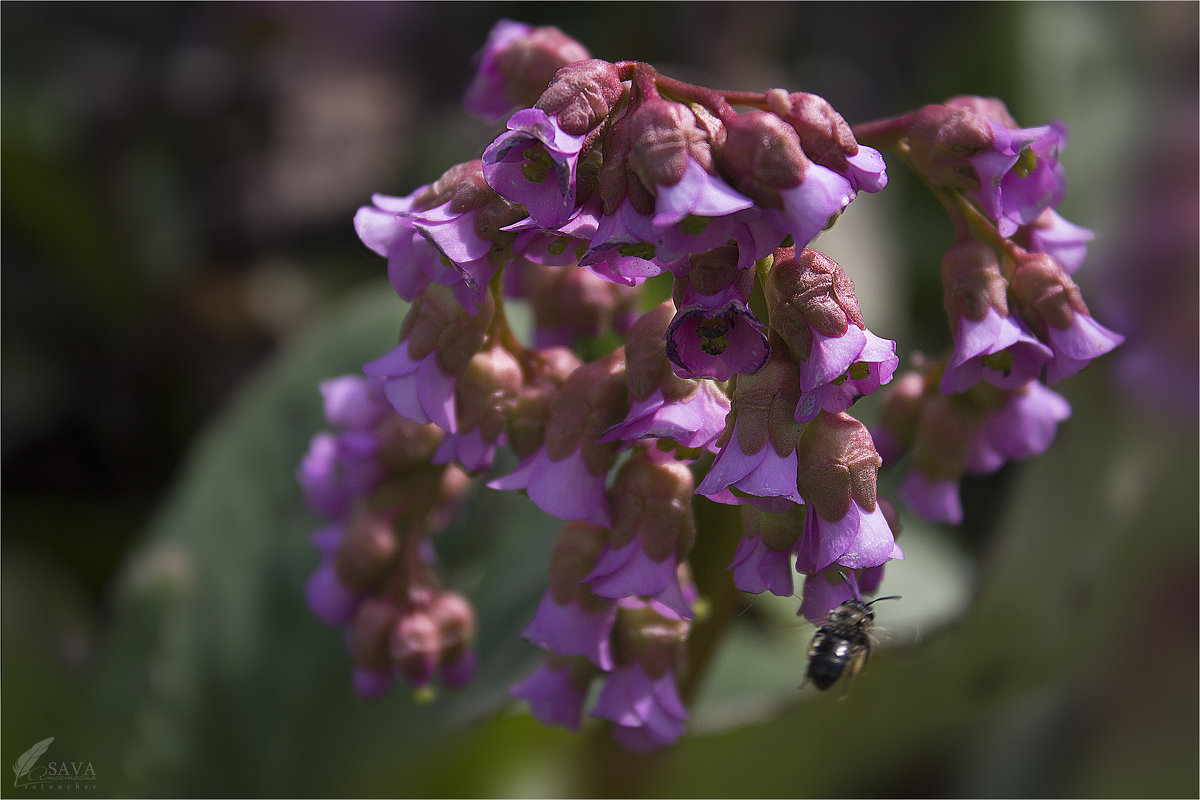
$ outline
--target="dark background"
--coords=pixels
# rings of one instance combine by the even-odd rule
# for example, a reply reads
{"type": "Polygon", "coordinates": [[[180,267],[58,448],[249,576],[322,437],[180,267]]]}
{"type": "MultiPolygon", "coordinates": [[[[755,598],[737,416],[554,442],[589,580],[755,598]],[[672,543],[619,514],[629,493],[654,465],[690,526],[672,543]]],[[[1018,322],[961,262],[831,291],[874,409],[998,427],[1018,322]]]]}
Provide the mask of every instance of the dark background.
{"type": "MultiPolygon", "coordinates": [[[[104,676],[151,657],[121,637],[134,613],[118,586],[138,553],[171,533],[159,510],[205,426],[244,407],[245,388],[279,353],[321,340],[331,317],[380,280],[384,264],[356,240],[350,219],[372,192],[404,194],[481,151],[497,129],[458,110],[473,56],[498,17],[558,25],[603,58],[649,60],[667,74],[720,88],[760,90],[776,86],[820,92],[852,122],[901,112],[960,92],[1002,96],[1026,126],[1062,117],[1074,134],[1064,156],[1070,188],[1063,214],[1101,232],[1079,280],[1097,318],[1129,337],[1125,347],[1062,389],[1076,406],[1059,470],[1031,475],[1023,466],[963,487],[968,517],[955,541],[985,620],[987,587],[1030,586],[1002,580],[1005,551],[1039,558],[1037,542],[1010,552],[995,543],[1030,521],[1071,532],[1056,569],[1029,568],[1055,586],[1044,598],[1025,597],[1031,618],[1062,593],[1091,612],[1097,691],[1043,702],[1000,694],[1009,716],[959,718],[884,775],[845,774],[846,794],[1123,794],[1142,784],[1162,793],[1195,794],[1197,279],[1196,4],[407,3],[395,4],[8,4],[0,6],[2,339],[3,623],[4,759],[15,759],[33,741],[74,730],[76,757],[100,759],[94,699],[114,686],[104,676]],[[1110,751],[1123,753],[1128,785],[1098,780],[1110,751]],[[1134,745],[1140,733],[1173,745],[1144,758],[1134,745]],[[1015,785],[997,757],[1032,765],[1015,785]],[[951,745],[956,724],[972,732],[974,746],[951,745]],[[1091,735],[1073,756],[1057,736],[1091,735]],[[1044,490],[1042,478],[1072,482],[1059,493],[1044,490]],[[1058,767],[1043,748],[1069,753],[1058,767]],[[1138,699],[1162,714],[1138,716],[1138,699]]],[[[222,775],[193,743],[150,781],[124,763],[97,763],[101,792],[239,794],[410,793],[385,763],[357,782],[314,735],[320,778],[222,775]]],[[[885,218],[897,235],[887,252],[908,278],[886,302],[914,350],[945,346],[935,261],[950,237],[935,208],[894,168],[885,218]]],[[[1011,626],[1006,651],[1025,667],[1079,644],[1069,636],[1022,636],[1020,616],[996,610],[1011,626]]],[[[569,792],[533,764],[529,781],[498,788],[427,777],[427,794],[569,792]]],[[[288,465],[319,423],[311,415],[286,431],[288,465]]],[[[345,738],[389,735],[385,719],[350,717],[345,738]]],[[[315,626],[303,634],[328,649],[328,674],[338,681],[338,638],[315,626]]],[[[889,729],[847,728],[867,752],[890,747],[889,729]]],[[[722,768],[701,734],[679,756],[722,768]]],[[[166,714],[168,728],[195,731],[192,743],[220,737],[187,718],[166,714]]],[[[796,773],[792,793],[837,792],[837,787],[796,773]]],[[[703,794],[705,783],[652,783],[665,793],[703,794]]],[[[980,653],[977,626],[946,652],[980,653]]],[[[339,710],[349,702],[337,683],[297,689],[326,692],[339,710]]],[[[783,792],[767,776],[745,794],[783,792]]],[[[286,599],[300,588],[285,582],[271,591],[286,599]]],[[[298,549],[297,574],[312,566],[298,549]]]]}

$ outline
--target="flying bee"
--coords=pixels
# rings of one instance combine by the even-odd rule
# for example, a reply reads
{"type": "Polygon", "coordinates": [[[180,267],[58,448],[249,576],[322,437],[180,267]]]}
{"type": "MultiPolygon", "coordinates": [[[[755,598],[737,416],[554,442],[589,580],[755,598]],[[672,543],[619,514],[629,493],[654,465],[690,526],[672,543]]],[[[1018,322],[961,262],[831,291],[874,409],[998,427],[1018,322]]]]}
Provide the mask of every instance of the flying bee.
{"type": "Polygon", "coordinates": [[[899,599],[898,596],[887,596],[868,602],[857,598],[846,601],[832,611],[813,636],[808,651],[809,662],[806,677],[820,690],[825,691],[835,684],[845,672],[852,677],[863,668],[871,652],[871,635],[874,625],[874,613],[871,607],[874,603],[887,599],[899,599]]]}

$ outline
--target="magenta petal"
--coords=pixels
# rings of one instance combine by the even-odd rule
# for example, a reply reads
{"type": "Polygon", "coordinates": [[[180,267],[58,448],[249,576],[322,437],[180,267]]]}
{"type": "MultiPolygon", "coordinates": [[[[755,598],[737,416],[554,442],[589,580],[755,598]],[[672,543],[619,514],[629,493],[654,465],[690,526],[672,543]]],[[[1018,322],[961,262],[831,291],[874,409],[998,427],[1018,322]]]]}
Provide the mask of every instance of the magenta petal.
{"type": "Polygon", "coordinates": [[[366,246],[381,256],[387,256],[393,242],[399,236],[413,229],[398,218],[394,212],[388,212],[372,206],[364,206],[359,208],[354,217],[355,231],[366,246]]]}
{"type": "Polygon", "coordinates": [[[491,481],[488,486],[495,489],[506,490],[524,488],[532,501],[545,512],[562,520],[586,520],[606,527],[611,525],[611,515],[605,490],[606,475],[593,476],[584,464],[580,450],[575,451],[559,462],[551,461],[544,447],[524,462],[510,475],[491,481]]]}
{"type": "Polygon", "coordinates": [[[806,392],[818,386],[829,383],[845,373],[850,366],[859,359],[867,342],[866,331],[851,323],[841,337],[827,337],[815,331],[812,332],[812,347],[810,357],[799,364],[799,378],[801,391],[806,392]]]}
{"type": "Polygon", "coordinates": [[[455,400],[454,391],[456,378],[444,373],[438,364],[435,356],[431,354],[422,360],[418,370],[417,389],[420,405],[430,420],[446,431],[454,433],[457,427],[455,409],[455,400]]]}
{"type": "Polygon", "coordinates": [[[858,154],[846,158],[848,166],[848,178],[854,191],[862,190],[872,194],[881,191],[887,184],[886,164],[881,153],[873,148],[860,145],[858,154]]]}
{"type": "Polygon", "coordinates": [[[492,467],[497,443],[487,441],[478,427],[465,433],[447,433],[443,438],[432,460],[433,464],[459,463],[468,473],[475,474],[492,467]]]}
{"type": "Polygon", "coordinates": [[[610,634],[617,615],[617,607],[613,605],[599,612],[588,613],[576,601],[559,606],[548,592],[542,598],[534,619],[521,634],[528,640],[542,647],[564,655],[588,657],[599,669],[611,670],[613,665],[610,647],[610,634]]]}
{"type": "Polygon", "coordinates": [[[381,697],[387,693],[395,681],[395,676],[389,672],[378,672],[357,668],[352,672],[352,687],[356,695],[365,699],[375,699],[381,697]]]}
{"type": "Polygon", "coordinates": [[[575,687],[571,682],[569,665],[554,669],[544,663],[525,680],[511,688],[510,695],[527,701],[534,716],[545,725],[561,726],[574,731],[579,729],[582,719],[582,710],[586,695],[585,691],[575,687]]]}
{"type": "Polygon", "coordinates": [[[837,563],[849,568],[857,570],[880,566],[895,557],[896,545],[894,536],[879,505],[873,512],[868,512],[861,508],[856,501],[851,501],[851,507],[846,516],[858,515],[855,535],[842,555],[837,558],[837,563]]]}
{"type": "Polygon", "coordinates": [[[932,481],[919,471],[913,470],[907,474],[897,494],[916,515],[933,522],[943,522],[955,525],[961,523],[963,514],[957,481],[952,480],[932,481]]]}
{"type": "Polygon", "coordinates": [[[778,596],[791,596],[794,590],[791,574],[790,554],[786,551],[775,551],[767,547],[759,536],[742,539],[730,567],[734,570],[734,583],[741,591],[758,594],[768,590],[778,596]]]}
{"type": "Polygon", "coordinates": [[[854,192],[847,180],[833,171],[819,165],[810,163],[806,168],[803,182],[794,188],[781,190],[780,195],[783,202],[783,211],[768,209],[764,212],[764,218],[779,230],[793,236],[797,250],[807,246],[853,200],[854,192]]]}
{"type": "Polygon", "coordinates": [[[829,572],[822,572],[807,575],[803,587],[803,599],[798,613],[817,626],[825,623],[829,614],[846,601],[859,598],[860,594],[854,573],[843,572],[836,574],[833,580],[828,579],[829,572]]]}
{"type": "Polygon", "coordinates": [[[311,611],[320,619],[330,625],[337,626],[345,626],[350,622],[359,604],[360,597],[341,583],[331,563],[323,562],[307,581],[305,589],[306,600],[311,611]]]}
{"type": "Polygon", "coordinates": [[[752,207],[754,202],[737,192],[719,177],[710,174],[695,160],[689,158],[682,179],[673,186],[656,186],[657,202],[652,224],[656,227],[664,227],[676,224],[689,215],[708,217],[721,217],[752,207]]]}

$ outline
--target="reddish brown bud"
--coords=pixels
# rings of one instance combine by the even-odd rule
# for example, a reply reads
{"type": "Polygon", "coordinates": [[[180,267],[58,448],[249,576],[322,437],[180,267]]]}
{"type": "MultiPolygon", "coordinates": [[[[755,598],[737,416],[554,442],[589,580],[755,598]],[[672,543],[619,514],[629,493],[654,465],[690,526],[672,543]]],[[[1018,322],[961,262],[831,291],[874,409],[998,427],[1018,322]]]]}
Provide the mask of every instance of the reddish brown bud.
{"type": "Polygon", "coordinates": [[[1044,253],[1029,253],[1018,262],[1011,280],[1011,288],[1024,316],[1037,333],[1044,333],[1046,324],[1061,329],[1069,328],[1073,322],[1075,313],[1087,314],[1088,310],[1077,285],[1054,258],[1044,253]]]}
{"type": "Polygon", "coordinates": [[[912,453],[912,467],[933,482],[946,481],[957,481],[963,474],[972,438],[980,420],[980,412],[973,405],[938,393],[928,396],[922,406],[912,453]]]}
{"type": "Polygon", "coordinates": [[[570,63],[590,58],[590,54],[584,46],[556,27],[543,26],[534,28],[523,36],[514,37],[496,56],[496,67],[501,76],[504,94],[515,106],[526,107],[533,105],[559,70],[570,63]]]}
{"type": "Polygon", "coordinates": [[[798,256],[792,248],[781,248],[775,252],[774,262],[764,284],[765,295],[770,308],[770,326],[783,340],[796,358],[807,361],[811,353],[812,340],[810,328],[829,338],[845,335],[849,323],[865,329],[865,324],[855,295],[853,282],[838,264],[818,250],[805,249],[798,256]]]}
{"type": "Polygon", "coordinates": [[[569,375],[581,365],[578,357],[566,348],[551,348],[535,352],[531,361],[529,379],[521,388],[515,404],[508,428],[509,444],[518,458],[525,458],[535,453],[544,444],[546,422],[549,417],[552,401],[569,375]]]}
{"type": "Polygon", "coordinates": [[[847,168],[846,157],[858,154],[859,146],[848,123],[825,99],[815,94],[798,92],[788,95],[779,89],[768,91],[768,102],[772,110],[796,130],[805,155],[814,162],[838,172],[844,172],[847,168]]]}
{"type": "Polygon", "coordinates": [[[364,592],[377,586],[390,572],[397,559],[399,545],[391,518],[369,513],[360,513],[353,516],[346,527],[342,541],[336,556],[335,567],[340,582],[345,586],[358,592],[364,592]]]}
{"type": "Polygon", "coordinates": [[[556,604],[565,605],[583,594],[591,594],[581,582],[591,573],[608,540],[608,530],[584,521],[568,522],[560,532],[554,544],[549,558],[548,581],[548,591],[556,604]]]}
{"type": "Polygon", "coordinates": [[[833,522],[840,519],[848,512],[852,499],[868,513],[876,509],[876,490],[878,469],[882,462],[870,434],[862,423],[844,412],[834,415],[823,411],[807,425],[797,445],[798,463],[798,491],[823,519],[833,522]]]}
{"type": "Polygon", "coordinates": [[[442,429],[433,423],[422,425],[399,415],[395,414],[388,416],[375,432],[380,442],[378,453],[379,459],[389,473],[398,473],[429,462],[444,436],[442,429]]]}
{"type": "Polygon", "coordinates": [[[648,607],[623,608],[619,611],[613,634],[613,656],[618,664],[640,663],[651,678],[659,678],[676,669],[682,662],[684,655],[684,647],[690,627],[686,621],[664,617],[648,607]]]}
{"type": "Polygon", "coordinates": [[[562,130],[572,135],[581,135],[592,129],[608,115],[624,93],[622,82],[615,66],[608,62],[598,59],[589,59],[569,64],[558,70],[553,80],[534,106],[556,117],[562,130]]]}
{"type": "Polygon", "coordinates": [[[684,380],[675,376],[666,354],[665,334],[675,313],[675,306],[668,300],[641,316],[632,326],[625,346],[626,360],[626,378],[631,399],[638,401],[644,400],[660,387],[668,400],[680,400],[696,391],[697,385],[694,381],[684,380]]]}
{"type": "Polygon", "coordinates": [[[992,147],[994,135],[986,117],[967,108],[933,104],[918,109],[907,129],[905,139],[908,145],[911,162],[931,184],[969,190],[980,188],[980,177],[966,158],[983,153],[992,147]]]}
{"type": "Polygon", "coordinates": [[[620,349],[600,359],[582,366],[573,372],[553,401],[546,427],[546,452],[552,461],[561,461],[577,449],[582,450],[583,459],[593,476],[605,472],[613,463],[619,443],[597,442],[597,438],[611,427],[624,419],[629,407],[628,393],[625,381],[624,352],[620,349]]]}
{"type": "Polygon", "coordinates": [[[741,505],[742,522],[744,535],[748,537],[758,536],[768,549],[779,553],[790,551],[804,531],[806,511],[802,505],[791,504],[786,511],[777,513],[765,512],[750,504],[741,505]]]}
{"type": "Polygon", "coordinates": [[[726,125],[726,142],[720,153],[722,167],[732,179],[735,188],[756,200],[776,208],[781,207],[778,190],[797,186],[802,183],[807,162],[800,138],[795,129],[775,114],[763,111],[753,111],[733,117],[726,125]]]}
{"type": "Polygon", "coordinates": [[[738,434],[738,444],[745,455],[758,453],[769,441],[781,458],[786,457],[793,451],[801,426],[795,421],[795,409],[800,397],[798,365],[783,353],[783,348],[773,346],[771,355],[763,368],[753,374],[739,376],[732,400],[732,411],[738,434]]]}
{"type": "Polygon", "coordinates": [[[681,560],[690,550],[695,538],[695,524],[692,506],[692,496],[695,486],[693,477],[687,465],[676,462],[656,463],[644,458],[635,457],[628,460],[618,472],[610,491],[613,507],[613,530],[612,547],[619,547],[637,535],[643,549],[652,560],[661,562],[669,557],[681,560]]]}
{"type": "Polygon", "coordinates": [[[435,351],[438,365],[446,375],[456,375],[462,372],[483,344],[494,314],[495,304],[490,293],[485,293],[474,316],[465,311],[455,298],[452,290],[440,284],[431,283],[413,304],[402,325],[400,338],[409,340],[407,349],[410,359],[419,360],[435,351]]]}
{"type": "Polygon", "coordinates": [[[492,346],[475,354],[456,384],[457,419],[461,430],[468,431],[478,428],[486,441],[495,442],[506,428],[522,384],[522,375],[519,363],[513,355],[500,346],[492,346]]]}
{"type": "Polygon", "coordinates": [[[945,106],[964,108],[982,116],[986,119],[1011,129],[1021,128],[1007,108],[1006,104],[998,98],[969,95],[959,95],[946,100],[945,106]]]}
{"type": "Polygon", "coordinates": [[[426,686],[431,680],[441,654],[441,643],[437,624],[427,612],[413,610],[402,615],[391,630],[388,642],[390,656],[407,680],[415,686],[426,686]]]}
{"type": "Polygon", "coordinates": [[[389,648],[389,642],[391,630],[397,618],[398,610],[388,599],[373,597],[364,601],[357,610],[348,630],[347,637],[347,647],[351,660],[360,668],[374,672],[390,671],[391,663],[389,648]]]}
{"type": "Polygon", "coordinates": [[[944,290],[944,306],[953,330],[957,330],[958,320],[962,317],[976,321],[984,319],[989,309],[994,309],[1002,317],[1008,316],[1007,283],[1001,273],[998,256],[991,246],[974,239],[960,239],[942,256],[941,271],[944,290]]]}
{"type": "Polygon", "coordinates": [[[673,186],[683,178],[689,157],[696,160],[706,171],[713,172],[713,164],[710,141],[707,133],[698,125],[694,114],[686,105],[659,99],[651,99],[639,107],[630,118],[628,135],[631,143],[628,165],[647,190],[653,194],[656,186],[673,186]]]}

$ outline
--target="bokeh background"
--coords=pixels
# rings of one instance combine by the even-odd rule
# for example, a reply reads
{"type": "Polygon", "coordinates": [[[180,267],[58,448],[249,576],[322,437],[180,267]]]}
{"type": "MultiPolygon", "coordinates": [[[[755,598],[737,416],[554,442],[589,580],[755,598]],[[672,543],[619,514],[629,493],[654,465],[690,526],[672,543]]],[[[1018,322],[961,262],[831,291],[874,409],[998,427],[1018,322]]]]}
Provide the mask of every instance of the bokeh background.
{"type": "MultiPolygon", "coordinates": [[[[7,4],[0,5],[0,208],[3,521],[0,758],[11,764],[33,743],[55,736],[46,759],[90,762],[96,775],[85,792],[103,796],[1197,796],[1198,338],[1197,4],[1193,3],[843,4],[759,3],[7,4]],[[845,698],[797,690],[810,629],[793,617],[795,605],[749,598],[696,703],[691,731],[676,749],[650,760],[622,755],[595,729],[576,735],[539,727],[504,691],[537,663],[538,651],[518,638],[543,588],[545,560],[556,527],[522,499],[482,491],[438,542],[449,583],[473,598],[481,615],[479,678],[469,691],[419,705],[401,690],[373,705],[352,697],[341,638],[305,611],[301,584],[317,561],[292,469],[321,420],[316,380],[354,370],[393,344],[402,311],[383,278],[383,263],[356,240],[350,219],[373,191],[402,195],[483,149],[497,130],[459,110],[473,55],[499,17],[560,26],[603,58],[648,60],[672,76],[724,89],[796,88],[823,94],[853,123],[964,93],[1001,96],[1024,125],[1060,118],[1071,127],[1064,216],[1100,232],[1078,279],[1097,319],[1128,336],[1125,346],[1059,387],[1075,408],[1049,455],[964,485],[965,524],[953,530],[905,519],[907,561],[890,569],[885,589],[906,597],[884,609],[878,654],[845,698]]],[[[861,199],[819,243],[850,271],[874,331],[900,341],[902,358],[947,346],[936,264],[951,235],[937,208],[896,165],[885,193],[861,199]]]]}

